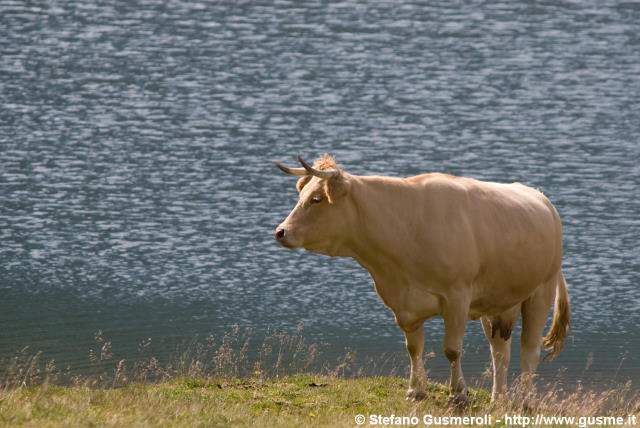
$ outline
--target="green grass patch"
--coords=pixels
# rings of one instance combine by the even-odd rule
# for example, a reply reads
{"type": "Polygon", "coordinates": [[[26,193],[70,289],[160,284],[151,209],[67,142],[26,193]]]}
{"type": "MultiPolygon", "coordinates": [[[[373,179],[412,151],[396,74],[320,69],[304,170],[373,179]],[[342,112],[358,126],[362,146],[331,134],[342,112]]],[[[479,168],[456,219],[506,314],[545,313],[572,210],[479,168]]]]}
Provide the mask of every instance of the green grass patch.
{"type": "MultiPolygon", "coordinates": [[[[301,375],[280,378],[219,380],[211,379],[176,379],[156,384],[135,384],[113,389],[94,389],[83,387],[41,386],[0,391],[0,426],[133,426],[264,426],[268,427],[297,426],[355,426],[354,417],[358,414],[406,415],[420,413],[435,412],[439,414],[453,412],[447,405],[446,387],[434,383],[429,387],[429,399],[419,403],[410,403],[403,398],[407,388],[407,380],[390,377],[347,379],[325,376],[301,375]]],[[[486,391],[472,390],[472,395],[478,397],[484,409],[489,405],[486,391]]]]}
{"type": "MultiPolygon", "coordinates": [[[[422,426],[424,415],[445,416],[492,416],[491,426],[505,426],[505,421],[498,422],[506,413],[530,416],[540,413],[550,416],[576,416],[576,422],[544,426],[578,426],[578,417],[594,412],[593,403],[600,403],[607,393],[599,394],[570,395],[557,402],[549,395],[541,395],[540,408],[535,410],[523,408],[522,403],[516,400],[490,404],[490,394],[488,390],[471,388],[469,392],[470,405],[463,410],[450,407],[448,403],[448,386],[436,383],[428,384],[428,399],[417,403],[405,401],[408,380],[394,377],[370,377],[351,379],[328,376],[298,375],[289,377],[233,379],[209,379],[183,378],[152,384],[130,384],[121,388],[97,389],[78,386],[61,387],[44,385],[35,387],[0,390],[0,426],[57,427],[82,427],[93,426],[144,427],[167,426],[175,427],[248,426],[275,427],[354,427],[356,415],[365,415],[368,427],[370,415],[417,417],[418,425],[406,424],[402,426],[422,426]]],[[[640,423],[638,408],[633,407],[637,418],[640,423]]],[[[624,416],[631,414],[625,409],[624,416]]]]}

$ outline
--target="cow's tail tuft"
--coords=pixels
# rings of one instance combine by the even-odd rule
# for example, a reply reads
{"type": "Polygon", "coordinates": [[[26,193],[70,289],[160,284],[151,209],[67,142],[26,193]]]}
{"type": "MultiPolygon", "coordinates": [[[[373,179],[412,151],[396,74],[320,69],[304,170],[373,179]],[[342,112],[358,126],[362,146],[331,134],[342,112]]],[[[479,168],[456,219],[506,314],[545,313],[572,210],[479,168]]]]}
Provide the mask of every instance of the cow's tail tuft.
{"type": "Polygon", "coordinates": [[[555,299],[553,319],[551,327],[548,333],[543,340],[543,344],[547,352],[544,359],[551,358],[551,360],[555,359],[561,351],[569,328],[570,316],[570,309],[568,292],[565,279],[561,271],[559,271],[558,280],[556,287],[556,295],[555,299]]]}

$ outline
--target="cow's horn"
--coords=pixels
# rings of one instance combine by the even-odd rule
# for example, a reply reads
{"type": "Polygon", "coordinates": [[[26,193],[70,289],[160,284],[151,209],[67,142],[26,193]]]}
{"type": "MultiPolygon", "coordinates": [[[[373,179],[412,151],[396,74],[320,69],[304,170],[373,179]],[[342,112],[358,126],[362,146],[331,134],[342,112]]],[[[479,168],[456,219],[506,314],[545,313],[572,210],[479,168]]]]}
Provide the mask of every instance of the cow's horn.
{"type": "Polygon", "coordinates": [[[279,169],[288,174],[298,176],[304,176],[309,175],[309,172],[304,168],[288,168],[283,166],[276,161],[274,161],[275,164],[279,169]]]}
{"type": "Polygon", "coordinates": [[[328,170],[324,171],[318,170],[314,168],[309,165],[302,159],[300,155],[297,155],[298,160],[307,172],[310,174],[320,178],[327,179],[335,177],[339,174],[339,170],[328,170]]]}

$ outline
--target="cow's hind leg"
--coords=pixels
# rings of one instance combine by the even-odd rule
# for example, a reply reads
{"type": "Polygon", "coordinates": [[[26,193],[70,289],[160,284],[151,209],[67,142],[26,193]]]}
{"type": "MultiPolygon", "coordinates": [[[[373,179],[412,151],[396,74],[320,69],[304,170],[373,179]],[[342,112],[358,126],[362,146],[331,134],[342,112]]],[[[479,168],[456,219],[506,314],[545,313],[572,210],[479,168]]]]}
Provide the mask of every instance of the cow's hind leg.
{"type": "Polygon", "coordinates": [[[542,333],[548,317],[550,309],[554,299],[556,286],[555,279],[540,286],[533,295],[523,302],[522,307],[521,367],[523,373],[534,374],[539,362],[539,358],[542,346],[543,338],[542,333]]]}
{"type": "Polygon", "coordinates": [[[556,284],[556,278],[543,284],[526,300],[521,304],[522,318],[521,355],[521,365],[523,389],[527,391],[531,391],[533,378],[539,362],[543,341],[543,331],[555,296],[556,284]]]}
{"type": "Polygon", "coordinates": [[[415,330],[403,329],[405,334],[406,342],[406,347],[409,354],[411,363],[410,370],[410,384],[406,398],[413,401],[421,400],[426,398],[426,387],[427,379],[422,358],[424,345],[423,325],[421,324],[415,330]]]}
{"type": "Polygon", "coordinates": [[[496,317],[483,317],[481,319],[484,332],[490,343],[493,371],[493,383],[491,399],[492,402],[503,398],[506,392],[507,382],[508,368],[510,360],[511,334],[520,312],[520,306],[514,308],[496,317]]]}

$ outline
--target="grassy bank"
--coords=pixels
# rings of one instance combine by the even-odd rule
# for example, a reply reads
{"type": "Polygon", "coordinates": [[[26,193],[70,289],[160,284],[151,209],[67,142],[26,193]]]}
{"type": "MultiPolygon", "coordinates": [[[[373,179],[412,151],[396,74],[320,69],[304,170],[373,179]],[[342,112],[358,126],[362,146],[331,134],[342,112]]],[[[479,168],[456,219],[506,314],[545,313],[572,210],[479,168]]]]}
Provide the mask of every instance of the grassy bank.
{"type": "MultiPolygon", "coordinates": [[[[448,412],[446,387],[433,383],[430,389],[431,399],[417,405],[404,400],[407,382],[400,378],[383,377],[356,379],[343,379],[335,377],[299,375],[290,377],[262,380],[258,378],[219,381],[215,380],[187,379],[172,380],[156,384],[136,384],[114,389],[92,389],[81,387],[40,386],[0,392],[0,423],[10,426],[22,425],[33,426],[183,426],[187,427],[204,426],[355,426],[354,417],[359,414],[408,415],[423,412],[442,414],[448,412]]],[[[489,394],[485,391],[474,390],[471,394],[475,407],[470,408],[469,413],[476,413],[487,408],[489,394]]]]}
{"type": "MultiPolygon", "coordinates": [[[[225,380],[207,379],[175,379],[153,384],[132,384],[118,388],[90,388],[79,386],[40,386],[0,390],[0,426],[66,427],[83,426],[128,426],[133,427],[156,426],[244,426],[279,427],[293,426],[316,427],[354,427],[356,415],[364,415],[368,426],[372,414],[417,417],[421,425],[425,414],[444,416],[477,416],[492,415],[492,423],[488,426],[503,426],[505,421],[495,422],[506,414],[529,415],[544,414],[548,416],[625,416],[636,414],[640,426],[640,409],[618,391],[597,394],[585,391],[565,397],[542,395],[535,410],[525,410],[517,401],[489,404],[489,391],[478,389],[470,389],[471,406],[464,410],[456,410],[449,407],[447,401],[448,389],[443,385],[434,383],[429,386],[429,399],[419,403],[408,402],[403,398],[408,385],[405,379],[390,377],[378,377],[347,379],[331,376],[299,375],[277,378],[261,379],[257,373],[254,378],[225,380]]],[[[578,426],[577,418],[575,424],[546,424],[545,426],[578,426]]]]}
{"type": "MultiPolygon", "coordinates": [[[[305,343],[302,323],[294,335],[269,330],[257,347],[257,352],[249,352],[252,343],[256,343],[251,330],[235,327],[220,337],[195,338],[178,349],[174,358],[164,362],[153,356],[150,338],[141,342],[137,359],[126,360],[115,355],[110,339],[100,331],[94,335],[95,345],[89,349],[90,371],[82,374],[58,369],[53,362],[44,360],[41,353],[24,348],[8,361],[0,361],[0,394],[0,427],[28,426],[35,427],[113,426],[124,427],[176,426],[355,427],[357,415],[363,415],[368,426],[372,415],[409,417],[413,419],[387,421],[387,426],[421,426],[425,415],[448,417],[491,417],[490,423],[483,426],[534,426],[523,420],[505,421],[505,414],[533,418],[538,415],[576,418],[574,422],[538,423],[538,426],[621,426],[625,424],[579,419],[602,417],[636,417],[636,426],[640,426],[640,392],[629,383],[611,381],[606,390],[590,390],[573,383],[570,393],[563,389],[562,375],[550,382],[539,380],[537,394],[511,381],[507,401],[492,404],[487,389],[471,388],[469,395],[472,404],[461,411],[448,406],[448,387],[432,382],[428,388],[429,398],[419,403],[408,402],[403,398],[408,387],[406,355],[360,359],[355,351],[346,350],[344,355],[332,358],[323,355],[323,346],[305,343]],[[400,366],[388,365],[387,361],[402,361],[400,366]]],[[[470,385],[490,386],[490,372],[483,379],[474,381],[470,385]]],[[[453,422],[452,426],[480,426],[453,422]]],[[[427,367],[431,355],[427,354],[424,361],[427,367]]],[[[443,426],[435,421],[432,426],[443,426]]]]}

